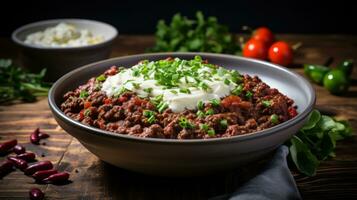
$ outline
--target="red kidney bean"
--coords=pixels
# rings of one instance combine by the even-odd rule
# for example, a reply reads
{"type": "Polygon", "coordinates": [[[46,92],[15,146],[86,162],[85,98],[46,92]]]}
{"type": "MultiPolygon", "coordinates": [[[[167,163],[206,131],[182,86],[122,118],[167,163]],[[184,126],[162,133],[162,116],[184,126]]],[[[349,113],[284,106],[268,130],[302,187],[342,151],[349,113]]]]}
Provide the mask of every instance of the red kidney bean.
{"type": "Polygon", "coordinates": [[[44,179],[43,178],[43,182],[48,183],[59,183],[64,182],[68,180],[70,175],[68,174],[70,173],[64,172],[60,172],[55,174],[54,174],[44,179]]]}
{"type": "Polygon", "coordinates": [[[26,150],[24,146],[20,145],[16,145],[15,147],[14,145],[13,151],[14,153],[20,155],[18,154],[22,154],[26,152],[26,150]]]}
{"type": "Polygon", "coordinates": [[[0,144],[0,154],[4,154],[8,153],[10,149],[14,147],[16,144],[17,146],[17,140],[15,139],[13,140],[7,141],[3,143],[0,144]]]}
{"type": "Polygon", "coordinates": [[[14,166],[13,162],[12,162],[8,160],[7,160],[1,164],[0,167],[0,179],[4,177],[4,176],[12,171],[14,166]]]}
{"type": "Polygon", "coordinates": [[[50,135],[44,132],[39,132],[38,136],[39,136],[40,139],[44,139],[50,137],[50,135]]]}
{"type": "Polygon", "coordinates": [[[31,175],[38,171],[44,170],[48,170],[53,168],[53,166],[51,162],[49,161],[43,161],[36,163],[30,166],[25,169],[25,174],[27,175],[31,175]]]}
{"type": "Polygon", "coordinates": [[[30,139],[31,143],[36,144],[38,145],[40,140],[39,133],[39,128],[36,128],[30,135],[30,139]]]}
{"type": "Polygon", "coordinates": [[[31,176],[37,181],[41,181],[46,178],[47,178],[52,175],[58,173],[58,171],[54,169],[49,169],[51,170],[46,170],[38,171],[31,176]]]}
{"type": "Polygon", "coordinates": [[[18,158],[19,158],[24,160],[28,162],[36,160],[35,159],[36,155],[34,153],[30,152],[25,152],[27,153],[20,154],[15,157],[18,158]]]}
{"type": "Polygon", "coordinates": [[[44,199],[44,195],[45,196],[43,192],[38,188],[32,188],[29,192],[30,199],[33,200],[40,200],[44,199]]]}
{"type": "Polygon", "coordinates": [[[28,166],[27,162],[25,160],[11,156],[10,157],[9,155],[7,159],[12,162],[13,162],[14,165],[21,170],[25,170],[28,166]]]}

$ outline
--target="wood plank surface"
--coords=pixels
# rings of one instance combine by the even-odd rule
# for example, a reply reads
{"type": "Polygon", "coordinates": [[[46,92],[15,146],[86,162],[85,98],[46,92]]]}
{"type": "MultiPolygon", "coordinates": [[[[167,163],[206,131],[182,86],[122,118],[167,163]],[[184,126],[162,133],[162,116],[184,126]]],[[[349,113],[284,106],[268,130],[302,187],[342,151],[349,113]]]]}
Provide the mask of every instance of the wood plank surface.
{"type": "MultiPolygon", "coordinates": [[[[15,138],[29,150],[34,152],[39,156],[37,160],[49,160],[55,163],[56,168],[70,172],[72,183],[65,185],[39,185],[19,171],[12,172],[0,181],[0,199],[27,199],[29,188],[38,187],[45,191],[47,199],[203,199],[233,191],[247,177],[240,177],[243,171],[248,169],[240,169],[235,173],[231,173],[201,177],[184,178],[178,179],[148,176],[127,171],[105,164],[87,150],[75,139],[62,130],[54,120],[48,107],[46,98],[33,103],[24,103],[0,106],[0,142],[15,138]],[[45,144],[35,145],[29,143],[29,135],[37,126],[51,135],[49,139],[44,140],[45,144]]],[[[301,193],[304,199],[357,199],[357,137],[355,131],[354,137],[338,144],[336,153],[338,157],[322,162],[315,177],[307,177],[299,174],[292,168],[293,173],[301,193]]],[[[297,67],[303,63],[323,64],[332,56],[335,64],[346,58],[357,60],[357,37],[340,35],[281,35],[277,37],[292,44],[299,42],[304,43],[296,54],[295,61],[297,68],[292,69],[302,74],[302,69],[297,67]]],[[[317,95],[317,108],[333,113],[342,118],[349,120],[356,131],[357,129],[357,70],[354,69],[352,85],[348,94],[341,96],[330,95],[324,88],[314,85],[317,95]]],[[[155,39],[151,36],[119,36],[115,43],[111,57],[143,53],[146,48],[153,45],[155,39]]],[[[0,57],[18,59],[18,49],[8,38],[0,38],[0,57]]],[[[5,158],[0,157],[0,162],[5,158]]],[[[257,166],[255,170],[260,170],[257,166]]]]}

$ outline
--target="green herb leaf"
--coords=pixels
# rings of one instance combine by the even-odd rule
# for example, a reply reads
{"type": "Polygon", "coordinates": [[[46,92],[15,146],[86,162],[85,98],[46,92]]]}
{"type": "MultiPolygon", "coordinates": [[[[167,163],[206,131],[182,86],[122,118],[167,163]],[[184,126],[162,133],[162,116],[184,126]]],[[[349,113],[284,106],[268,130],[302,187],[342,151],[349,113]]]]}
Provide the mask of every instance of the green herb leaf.
{"type": "Polygon", "coordinates": [[[302,130],[307,130],[311,129],[316,126],[316,124],[320,121],[321,117],[321,115],[319,111],[315,110],[314,110],[310,113],[309,117],[308,122],[304,124],[304,127],[303,125],[302,130]]]}
{"type": "MultiPolygon", "coordinates": [[[[160,20],[157,25],[156,38],[156,43],[154,47],[148,50],[155,52],[164,52],[183,51],[206,52],[221,53],[238,54],[240,51],[240,45],[236,43],[233,34],[229,33],[228,27],[222,25],[218,23],[216,17],[211,17],[205,18],[200,11],[196,13],[196,19],[190,19],[179,14],[174,15],[170,23],[166,24],[163,20],[160,20]]],[[[202,62],[202,58],[198,57],[194,59],[197,62],[202,62]]]]}
{"type": "Polygon", "coordinates": [[[295,136],[289,141],[291,141],[291,145],[289,149],[290,151],[290,155],[292,160],[300,172],[301,172],[309,176],[312,176],[316,174],[316,169],[319,164],[319,162],[316,157],[312,154],[308,147],[296,136],[295,136]]]}

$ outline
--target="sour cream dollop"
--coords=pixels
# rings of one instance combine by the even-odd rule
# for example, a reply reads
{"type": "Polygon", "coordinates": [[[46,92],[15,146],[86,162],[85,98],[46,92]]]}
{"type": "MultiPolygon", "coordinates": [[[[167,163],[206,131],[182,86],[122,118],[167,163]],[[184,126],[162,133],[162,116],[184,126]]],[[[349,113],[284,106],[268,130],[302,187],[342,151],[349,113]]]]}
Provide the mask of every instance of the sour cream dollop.
{"type": "Polygon", "coordinates": [[[99,43],[104,41],[104,37],[100,35],[95,35],[90,31],[86,29],[79,29],[75,26],[70,24],[64,23],[60,23],[53,27],[49,27],[42,31],[37,32],[30,34],[26,37],[25,43],[39,46],[50,47],[72,47],[85,46],[99,43]]]}
{"type": "Polygon", "coordinates": [[[129,90],[136,93],[138,96],[145,97],[154,98],[161,95],[163,100],[173,112],[180,112],[186,109],[196,109],[199,101],[207,102],[213,99],[218,99],[230,95],[232,90],[236,89],[237,85],[233,76],[240,75],[236,73],[232,74],[232,71],[224,69],[224,68],[202,63],[198,57],[195,65],[194,61],[188,62],[188,61],[175,58],[172,63],[175,67],[170,66],[164,67],[160,67],[159,61],[143,62],[130,68],[122,70],[117,74],[107,78],[102,85],[101,90],[105,92],[109,96],[114,96],[124,90],[129,90]],[[168,84],[163,77],[168,76],[167,81],[175,80],[173,85],[168,84]]]}

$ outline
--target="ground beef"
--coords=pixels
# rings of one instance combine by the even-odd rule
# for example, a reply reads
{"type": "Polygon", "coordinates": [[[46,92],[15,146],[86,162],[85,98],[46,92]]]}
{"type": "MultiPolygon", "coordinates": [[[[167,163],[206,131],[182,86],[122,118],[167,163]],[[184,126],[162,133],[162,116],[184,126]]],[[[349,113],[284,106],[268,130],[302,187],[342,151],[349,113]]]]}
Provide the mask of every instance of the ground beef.
{"type": "MultiPolygon", "coordinates": [[[[99,89],[102,83],[93,78],[73,91],[67,92],[63,97],[63,102],[60,109],[68,116],[87,125],[116,133],[142,137],[174,139],[203,139],[225,137],[230,137],[254,132],[266,129],[293,118],[297,115],[296,108],[293,100],[282,94],[277,89],[271,88],[256,76],[252,77],[248,75],[244,75],[242,80],[243,88],[242,92],[238,95],[232,95],[221,99],[220,105],[213,105],[210,103],[205,103],[203,111],[214,110],[211,114],[203,117],[199,117],[196,110],[186,110],[179,113],[174,113],[169,108],[160,113],[156,109],[155,105],[147,98],[142,98],[131,92],[126,92],[117,97],[109,97],[99,89]],[[146,110],[154,111],[155,120],[150,122],[144,114],[146,110]],[[185,128],[179,123],[182,118],[186,119],[190,126],[185,128]],[[271,116],[276,114],[279,121],[272,121],[271,116]],[[82,90],[88,92],[88,95],[81,95],[82,90]],[[202,128],[202,124],[208,125],[208,129],[202,128]]],[[[119,69],[114,66],[102,74],[105,76],[109,76],[117,74],[119,69]]]]}

